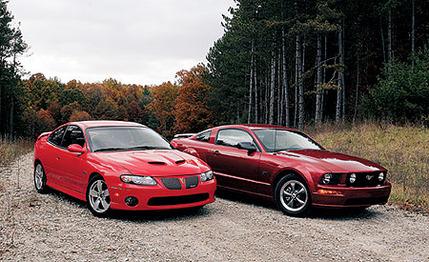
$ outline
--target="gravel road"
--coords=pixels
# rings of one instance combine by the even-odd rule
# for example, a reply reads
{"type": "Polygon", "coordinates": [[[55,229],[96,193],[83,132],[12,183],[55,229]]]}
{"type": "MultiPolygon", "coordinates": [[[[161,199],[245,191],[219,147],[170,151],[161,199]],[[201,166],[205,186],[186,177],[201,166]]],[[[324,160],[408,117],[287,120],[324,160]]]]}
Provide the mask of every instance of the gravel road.
{"type": "Polygon", "coordinates": [[[38,195],[34,189],[32,178],[32,154],[24,156],[10,167],[0,172],[0,261],[61,261],[66,259],[76,261],[278,261],[331,261],[336,260],[359,261],[429,261],[429,217],[420,214],[404,211],[393,206],[374,207],[360,213],[319,211],[308,218],[294,218],[285,216],[269,204],[231,194],[219,197],[216,202],[199,211],[185,211],[170,213],[117,213],[112,218],[104,219],[95,218],[83,204],[60,193],[53,192],[46,195],[38,195]],[[20,173],[19,190],[18,186],[17,173],[20,173]]]}

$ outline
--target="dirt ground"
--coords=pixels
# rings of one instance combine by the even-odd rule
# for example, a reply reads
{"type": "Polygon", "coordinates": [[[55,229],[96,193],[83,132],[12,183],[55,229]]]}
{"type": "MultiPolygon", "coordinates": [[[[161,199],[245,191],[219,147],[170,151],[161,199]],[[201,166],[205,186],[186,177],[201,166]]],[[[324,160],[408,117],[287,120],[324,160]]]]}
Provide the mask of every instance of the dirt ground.
{"type": "Polygon", "coordinates": [[[9,168],[0,171],[0,261],[62,261],[66,259],[76,261],[281,261],[344,261],[429,261],[429,217],[423,215],[402,210],[394,206],[377,206],[360,213],[345,211],[318,211],[308,218],[294,218],[285,216],[270,204],[238,195],[224,194],[214,203],[199,211],[189,211],[154,213],[115,213],[112,218],[102,219],[92,216],[84,204],[57,192],[44,195],[37,194],[34,189],[32,177],[32,154],[27,154],[9,168]]]}

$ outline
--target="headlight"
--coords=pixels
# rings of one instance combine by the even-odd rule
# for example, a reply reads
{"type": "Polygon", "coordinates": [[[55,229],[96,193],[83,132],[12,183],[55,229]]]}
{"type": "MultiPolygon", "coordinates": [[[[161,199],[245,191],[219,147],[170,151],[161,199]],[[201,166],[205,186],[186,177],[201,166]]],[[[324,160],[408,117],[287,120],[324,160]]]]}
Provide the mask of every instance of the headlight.
{"type": "Polygon", "coordinates": [[[356,175],[357,174],[354,173],[350,174],[349,178],[349,182],[352,184],[356,182],[356,175]]]}
{"type": "Polygon", "coordinates": [[[323,183],[321,184],[330,184],[332,180],[333,176],[332,174],[328,173],[329,174],[325,174],[322,178],[321,182],[323,183]]]}
{"type": "Polygon", "coordinates": [[[378,180],[381,182],[384,181],[385,177],[385,175],[382,171],[378,176],[378,180]]]}
{"type": "Polygon", "coordinates": [[[149,176],[145,176],[127,175],[121,175],[121,179],[124,183],[140,185],[153,186],[157,184],[155,180],[151,177],[149,176]]]}
{"type": "Polygon", "coordinates": [[[210,170],[206,172],[200,174],[201,181],[203,182],[211,180],[214,178],[213,172],[210,170]]]}

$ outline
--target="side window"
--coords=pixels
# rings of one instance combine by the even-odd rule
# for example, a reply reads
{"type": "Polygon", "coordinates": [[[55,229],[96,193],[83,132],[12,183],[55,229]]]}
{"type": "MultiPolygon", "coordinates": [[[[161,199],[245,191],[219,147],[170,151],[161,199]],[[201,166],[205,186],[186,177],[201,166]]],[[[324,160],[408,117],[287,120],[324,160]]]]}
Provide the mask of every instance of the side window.
{"type": "Polygon", "coordinates": [[[83,132],[79,127],[75,126],[68,126],[63,139],[61,146],[65,148],[72,144],[77,144],[83,147],[85,143],[83,132]]]}
{"type": "Polygon", "coordinates": [[[196,140],[204,142],[208,142],[210,138],[211,132],[211,130],[207,130],[209,131],[204,131],[198,134],[197,133],[196,140]]]}
{"type": "Polygon", "coordinates": [[[238,143],[243,142],[247,142],[254,143],[253,138],[246,132],[242,130],[234,129],[225,129],[219,131],[216,140],[216,144],[221,145],[236,147],[237,147],[238,143]]]}
{"type": "Polygon", "coordinates": [[[57,146],[61,146],[61,144],[66,128],[67,127],[62,127],[51,134],[48,140],[51,143],[57,146]]]}

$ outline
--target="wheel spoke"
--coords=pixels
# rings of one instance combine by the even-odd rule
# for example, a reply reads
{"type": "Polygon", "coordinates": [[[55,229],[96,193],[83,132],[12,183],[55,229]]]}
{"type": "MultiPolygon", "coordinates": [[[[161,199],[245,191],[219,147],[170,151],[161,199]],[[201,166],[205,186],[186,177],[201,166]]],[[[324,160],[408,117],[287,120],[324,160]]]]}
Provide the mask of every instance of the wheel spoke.
{"type": "Polygon", "coordinates": [[[106,209],[110,206],[109,205],[105,199],[103,198],[101,198],[101,204],[103,208],[104,209],[106,209]]]}
{"type": "Polygon", "coordinates": [[[291,186],[292,191],[295,191],[295,182],[293,182],[290,184],[291,186]]]}
{"type": "Polygon", "coordinates": [[[107,189],[103,191],[103,195],[106,197],[111,195],[110,194],[108,190],[109,189],[107,189]]]}
{"type": "Polygon", "coordinates": [[[100,194],[102,191],[102,183],[99,179],[97,182],[97,190],[100,194]]]}
{"type": "Polygon", "coordinates": [[[285,190],[284,189],[283,194],[289,197],[292,196],[292,193],[288,192],[289,191],[285,190]]]}
{"type": "Polygon", "coordinates": [[[300,195],[302,193],[306,191],[304,190],[306,189],[302,188],[296,193],[296,195],[300,195]]]}
{"type": "Polygon", "coordinates": [[[89,195],[93,197],[97,197],[98,196],[98,192],[96,190],[92,189],[91,188],[89,195]]]}
{"type": "Polygon", "coordinates": [[[97,198],[94,203],[94,209],[99,209],[100,202],[101,202],[99,198],[97,198]]]}
{"type": "Polygon", "coordinates": [[[288,206],[292,208],[293,208],[293,203],[294,199],[292,197],[289,202],[288,201],[287,206],[288,206]]]}
{"type": "Polygon", "coordinates": [[[296,198],[296,201],[302,205],[305,203],[304,201],[298,198],[296,198]]]}

